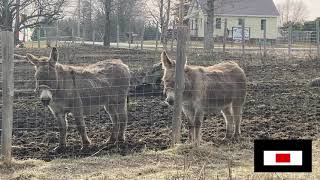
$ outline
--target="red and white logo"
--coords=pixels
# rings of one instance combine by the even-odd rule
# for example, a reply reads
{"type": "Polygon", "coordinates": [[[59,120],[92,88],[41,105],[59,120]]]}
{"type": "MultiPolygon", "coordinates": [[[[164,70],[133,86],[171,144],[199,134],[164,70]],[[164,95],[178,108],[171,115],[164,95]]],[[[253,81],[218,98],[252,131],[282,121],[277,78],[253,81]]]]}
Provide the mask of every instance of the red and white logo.
{"type": "Polygon", "coordinates": [[[301,166],[303,165],[302,156],[303,155],[302,151],[284,151],[280,150],[282,151],[265,151],[263,152],[264,166],[301,166]]]}

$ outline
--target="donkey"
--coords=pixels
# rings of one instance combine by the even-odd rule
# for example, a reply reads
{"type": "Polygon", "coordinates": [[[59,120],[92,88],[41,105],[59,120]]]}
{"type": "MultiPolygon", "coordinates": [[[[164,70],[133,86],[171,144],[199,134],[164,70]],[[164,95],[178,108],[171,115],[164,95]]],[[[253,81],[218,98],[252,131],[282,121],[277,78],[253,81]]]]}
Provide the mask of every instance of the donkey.
{"type": "MultiPolygon", "coordinates": [[[[226,62],[216,65],[207,67],[186,65],[184,69],[185,77],[185,81],[183,95],[182,109],[184,114],[188,119],[189,131],[189,141],[196,144],[194,145],[199,145],[201,140],[201,126],[205,113],[217,112],[221,111],[224,117],[226,125],[226,134],[224,139],[239,138],[240,136],[240,125],[242,117],[243,106],[246,98],[246,77],[244,72],[235,62],[226,62]]],[[[164,74],[162,78],[164,85],[164,93],[166,97],[165,101],[170,105],[174,105],[174,100],[175,94],[174,90],[175,80],[175,61],[170,59],[165,51],[161,55],[161,60],[164,71],[164,74]]]]}
{"type": "Polygon", "coordinates": [[[58,52],[56,48],[52,48],[50,57],[46,57],[38,58],[31,54],[26,55],[29,62],[35,66],[36,91],[40,95],[40,99],[43,105],[48,107],[57,120],[59,127],[60,134],[59,141],[59,146],[53,150],[63,152],[66,147],[66,142],[67,122],[66,117],[69,113],[75,120],[77,128],[82,140],[82,148],[87,147],[91,144],[86,132],[85,127],[84,117],[95,113],[104,108],[109,115],[113,123],[112,132],[108,143],[113,143],[120,142],[125,140],[125,133],[127,122],[127,99],[130,83],[130,74],[128,66],[123,64],[121,60],[110,60],[102,61],[86,66],[80,66],[66,65],[58,63],[58,52]]]}

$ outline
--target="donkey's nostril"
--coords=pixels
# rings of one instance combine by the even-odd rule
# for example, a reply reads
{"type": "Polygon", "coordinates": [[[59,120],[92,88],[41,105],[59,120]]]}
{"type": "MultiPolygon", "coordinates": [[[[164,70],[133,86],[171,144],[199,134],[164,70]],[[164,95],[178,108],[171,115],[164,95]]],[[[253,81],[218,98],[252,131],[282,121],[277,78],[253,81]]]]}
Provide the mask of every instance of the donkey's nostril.
{"type": "Polygon", "coordinates": [[[173,105],[174,104],[174,100],[172,99],[168,99],[167,101],[169,105],[173,105]]]}
{"type": "Polygon", "coordinates": [[[50,103],[50,99],[41,99],[41,101],[44,106],[48,106],[50,103]]]}

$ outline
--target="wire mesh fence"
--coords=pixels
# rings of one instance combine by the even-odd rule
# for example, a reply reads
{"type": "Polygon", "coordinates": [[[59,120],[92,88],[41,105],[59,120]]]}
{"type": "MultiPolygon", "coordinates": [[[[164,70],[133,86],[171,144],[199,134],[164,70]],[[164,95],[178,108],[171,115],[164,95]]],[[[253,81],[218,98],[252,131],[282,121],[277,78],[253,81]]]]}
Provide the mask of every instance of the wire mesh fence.
{"type": "MultiPolygon", "coordinates": [[[[175,59],[177,51],[177,40],[176,27],[168,31],[168,39],[166,47],[164,47],[159,29],[154,30],[146,25],[142,28],[120,34],[111,33],[111,48],[104,48],[102,32],[85,30],[84,35],[76,36],[74,28],[70,33],[63,34],[63,25],[39,28],[40,37],[39,41],[26,42],[23,48],[16,48],[14,53],[24,56],[28,53],[33,54],[37,59],[44,60],[42,56],[49,57],[52,47],[57,47],[59,52],[58,63],[62,64],[60,69],[54,69],[48,64],[39,64],[37,68],[42,68],[43,72],[39,72],[35,80],[35,66],[27,61],[15,61],[14,72],[14,81],[15,91],[13,121],[13,155],[17,158],[38,158],[48,160],[59,157],[73,157],[115,153],[125,154],[142,151],[146,149],[162,150],[169,147],[171,140],[171,122],[173,114],[173,107],[167,105],[164,101],[162,77],[163,73],[160,54],[165,48],[170,59],[175,59]],[[110,144],[108,139],[112,136],[114,120],[126,114],[122,113],[116,115],[104,110],[101,98],[105,96],[111,98],[111,94],[99,94],[99,90],[107,85],[114,87],[109,76],[101,77],[96,74],[105,73],[100,65],[88,70],[95,63],[110,59],[121,59],[123,63],[127,65],[131,74],[127,105],[128,117],[125,143],[110,144]],[[66,150],[62,153],[53,150],[61,143],[60,137],[63,130],[59,126],[59,121],[47,106],[42,105],[41,96],[57,91],[57,86],[51,87],[60,77],[65,78],[66,87],[60,87],[60,91],[66,92],[62,96],[62,101],[52,106],[65,108],[65,118],[68,125],[66,139],[66,150]],[[80,111],[88,111],[84,118],[86,132],[92,144],[87,148],[81,149],[85,138],[79,131],[75,113],[80,111]],[[67,101],[76,97],[79,92],[82,103],[77,105],[78,109],[74,110],[76,102],[67,101]],[[94,110],[93,105],[101,106],[101,110],[94,110]],[[39,94],[34,92],[35,87],[39,87],[39,94]],[[97,95],[100,100],[93,100],[97,95]],[[72,113],[69,106],[73,108],[72,113]]],[[[214,44],[214,49],[204,50],[203,45],[203,38],[194,36],[190,29],[187,36],[187,64],[203,66],[214,65],[228,60],[232,60],[239,64],[246,74],[248,83],[247,99],[244,107],[243,118],[241,129],[243,138],[250,141],[256,138],[312,138],[319,137],[319,123],[317,119],[318,97],[313,89],[309,88],[306,84],[318,75],[319,63],[317,62],[319,42],[316,31],[293,31],[285,30],[278,33],[279,37],[275,39],[260,39],[246,40],[243,52],[242,42],[232,40],[232,33],[224,37],[215,37],[214,44]]],[[[223,117],[218,113],[209,113],[205,115],[202,127],[202,140],[208,142],[221,143],[226,130],[223,117]]],[[[189,124],[183,115],[182,132],[182,142],[187,142],[189,124]]],[[[122,93],[117,95],[115,103],[126,95],[122,93]]],[[[113,64],[108,75],[115,74],[113,64]]],[[[118,82],[122,76],[118,76],[114,82],[118,82]]],[[[118,126],[126,123],[123,119],[118,126]]]]}

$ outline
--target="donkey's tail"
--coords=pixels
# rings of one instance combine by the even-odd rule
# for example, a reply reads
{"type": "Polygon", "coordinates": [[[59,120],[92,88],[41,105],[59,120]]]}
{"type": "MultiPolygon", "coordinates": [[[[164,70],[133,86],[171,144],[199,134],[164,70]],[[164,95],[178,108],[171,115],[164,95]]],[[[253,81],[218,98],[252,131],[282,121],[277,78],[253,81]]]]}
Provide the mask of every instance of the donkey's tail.
{"type": "Polygon", "coordinates": [[[317,79],[313,79],[309,84],[310,87],[320,87],[320,78],[315,78],[317,79]]]}

